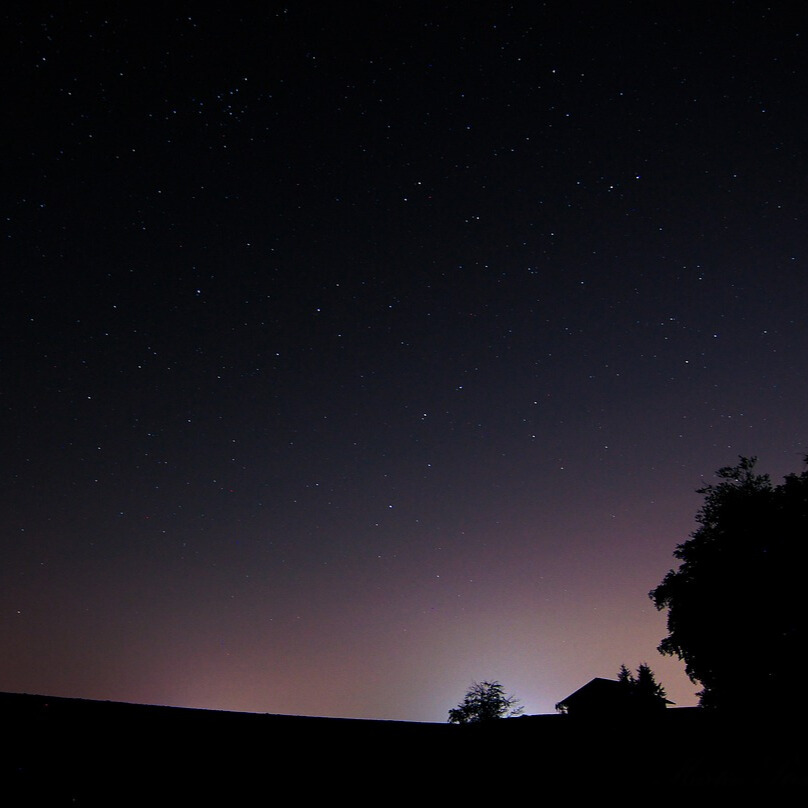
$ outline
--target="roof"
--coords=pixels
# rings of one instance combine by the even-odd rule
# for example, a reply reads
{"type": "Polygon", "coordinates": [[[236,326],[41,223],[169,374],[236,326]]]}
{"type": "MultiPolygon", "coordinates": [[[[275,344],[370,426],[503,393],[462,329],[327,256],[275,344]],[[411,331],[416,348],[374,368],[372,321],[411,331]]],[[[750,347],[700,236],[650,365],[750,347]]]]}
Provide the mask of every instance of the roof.
{"type": "Polygon", "coordinates": [[[558,703],[568,708],[596,702],[611,702],[622,701],[627,695],[619,681],[596,677],[558,703]]]}

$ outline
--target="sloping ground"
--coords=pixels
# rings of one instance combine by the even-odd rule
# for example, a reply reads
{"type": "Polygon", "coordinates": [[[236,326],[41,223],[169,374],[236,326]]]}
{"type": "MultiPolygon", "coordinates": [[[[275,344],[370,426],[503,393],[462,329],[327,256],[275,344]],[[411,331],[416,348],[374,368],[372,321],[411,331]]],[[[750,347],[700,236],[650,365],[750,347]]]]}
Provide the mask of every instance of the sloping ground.
{"type": "Polygon", "coordinates": [[[5,805],[239,805],[345,796],[366,805],[406,794],[433,799],[533,797],[561,788],[567,793],[636,793],[638,786],[684,793],[713,786],[790,787],[807,784],[803,750],[789,739],[787,722],[738,720],[721,722],[699,710],[671,710],[652,720],[589,722],[553,715],[499,721],[487,727],[243,714],[5,694],[0,694],[4,747],[0,801],[5,805]]]}
{"type": "Polygon", "coordinates": [[[0,805],[106,805],[143,804],[149,805],[232,804],[231,800],[250,799],[247,804],[290,796],[318,795],[342,791],[372,790],[376,783],[412,782],[414,772],[427,771],[435,760],[433,751],[447,746],[457,728],[444,725],[232,713],[5,694],[0,694],[0,712],[6,749],[0,770],[0,788],[17,802],[7,803],[0,792],[0,805]]]}

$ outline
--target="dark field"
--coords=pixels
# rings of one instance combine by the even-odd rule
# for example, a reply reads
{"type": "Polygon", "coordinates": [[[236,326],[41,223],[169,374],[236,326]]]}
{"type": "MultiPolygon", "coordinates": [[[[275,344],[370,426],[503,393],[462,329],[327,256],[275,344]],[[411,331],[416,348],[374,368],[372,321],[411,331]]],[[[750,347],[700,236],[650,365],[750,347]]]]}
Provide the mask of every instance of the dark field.
{"type": "Polygon", "coordinates": [[[232,713],[7,694],[0,694],[4,743],[2,774],[4,805],[160,805],[217,804],[260,805],[345,797],[367,804],[399,797],[454,800],[459,798],[520,799],[556,793],[623,794],[628,798],[662,792],[686,794],[714,788],[759,787],[789,790],[806,785],[802,736],[786,720],[718,719],[695,708],[671,709],[654,719],[584,721],[567,716],[551,715],[503,720],[484,727],[232,713]]]}

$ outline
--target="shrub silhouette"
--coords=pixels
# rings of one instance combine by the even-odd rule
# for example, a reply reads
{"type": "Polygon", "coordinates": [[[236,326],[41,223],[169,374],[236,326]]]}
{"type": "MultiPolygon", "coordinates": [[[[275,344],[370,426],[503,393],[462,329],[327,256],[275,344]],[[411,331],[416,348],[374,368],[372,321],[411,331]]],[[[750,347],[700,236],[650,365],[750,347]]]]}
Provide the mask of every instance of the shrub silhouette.
{"type": "Polygon", "coordinates": [[[474,682],[459,705],[449,710],[449,723],[463,724],[478,723],[519,715],[522,711],[522,707],[518,705],[519,700],[512,695],[506,695],[503,687],[498,681],[484,681],[480,683],[474,682]]]}

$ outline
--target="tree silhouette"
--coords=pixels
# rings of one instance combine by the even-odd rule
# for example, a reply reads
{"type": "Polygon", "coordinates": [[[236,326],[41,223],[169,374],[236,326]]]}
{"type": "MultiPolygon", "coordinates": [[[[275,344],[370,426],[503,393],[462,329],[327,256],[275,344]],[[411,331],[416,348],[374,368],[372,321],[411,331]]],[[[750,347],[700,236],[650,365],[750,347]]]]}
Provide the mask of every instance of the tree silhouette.
{"type": "Polygon", "coordinates": [[[523,708],[519,705],[519,700],[512,695],[506,695],[504,688],[498,681],[489,682],[484,681],[480,683],[473,682],[462,702],[456,707],[449,710],[449,723],[464,724],[485,722],[497,719],[511,717],[521,714],[523,708]]]}
{"type": "Polygon", "coordinates": [[[773,486],[768,475],[755,474],[755,458],[740,457],[738,465],[718,470],[719,483],[698,490],[706,499],[697,515],[698,529],[673,554],[681,563],[678,569],[669,571],[660,584],[649,593],[658,610],[668,609],[668,634],[659,645],[660,652],[681,658],[692,681],[701,683],[700,705],[723,709],[755,699],[774,705],[797,707],[793,680],[806,639],[806,615],[803,594],[808,547],[808,472],[788,475],[781,486],[773,486]]]}
{"type": "Polygon", "coordinates": [[[643,663],[638,667],[637,674],[633,681],[633,685],[635,696],[643,705],[648,705],[649,708],[663,708],[667,705],[666,691],[656,680],[655,675],[647,663],[643,663]]]}
{"type": "Polygon", "coordinates": [[[626,708],[632,711],[644,713],[661,709],[665,709],[668,702],[666,692],[662,685],[657,682],[653,671],[647,663],[642,663],[637,670],[636,676],[623,664],[620,668],[617,679],[625,694],[625,702],[626,708]]]}

